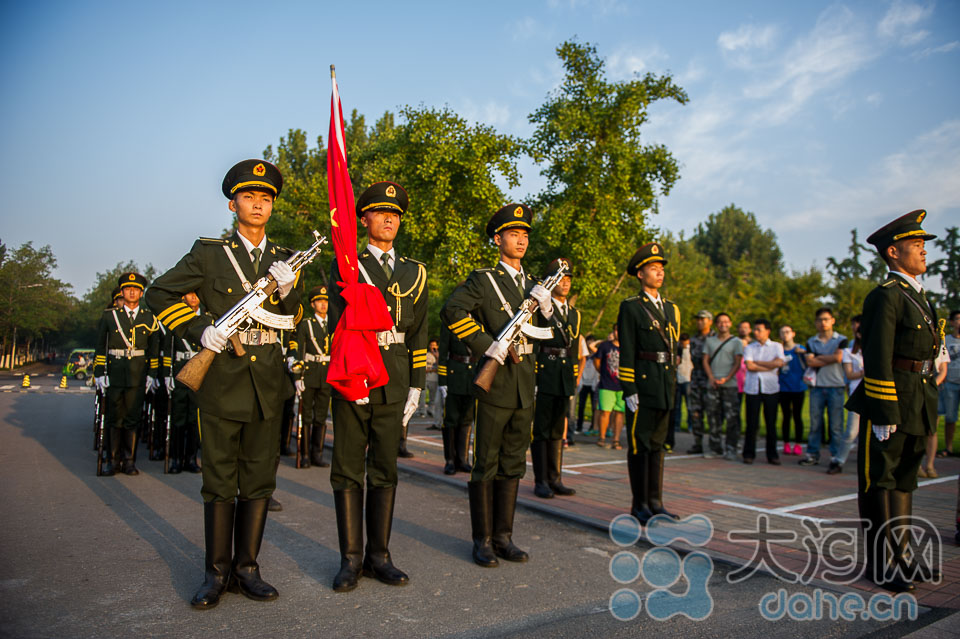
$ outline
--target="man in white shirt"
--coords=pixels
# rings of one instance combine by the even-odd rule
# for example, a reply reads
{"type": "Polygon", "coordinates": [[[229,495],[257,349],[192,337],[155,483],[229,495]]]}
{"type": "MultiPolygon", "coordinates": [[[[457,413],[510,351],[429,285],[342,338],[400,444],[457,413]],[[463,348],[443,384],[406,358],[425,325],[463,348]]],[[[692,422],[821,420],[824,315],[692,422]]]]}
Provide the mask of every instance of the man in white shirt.
{"type": "Polygon", "coordinates": [[[744,359],[747,369],[744,387],[746,398],[746,430],[743,454],[743,463],[752,464],[755,457],[756,436],[759,425],[760,412],[762,406],[766,430],[766,452],[768,463],[775,465],[781,464],[776,447],[776,422],[779,392],[779,379],[778,372],[784,363],[784,352],[781,344],[770,340],[771,325],[768,319],[756,319],[753,331],[755,340],[744,348],[744,359]]]}

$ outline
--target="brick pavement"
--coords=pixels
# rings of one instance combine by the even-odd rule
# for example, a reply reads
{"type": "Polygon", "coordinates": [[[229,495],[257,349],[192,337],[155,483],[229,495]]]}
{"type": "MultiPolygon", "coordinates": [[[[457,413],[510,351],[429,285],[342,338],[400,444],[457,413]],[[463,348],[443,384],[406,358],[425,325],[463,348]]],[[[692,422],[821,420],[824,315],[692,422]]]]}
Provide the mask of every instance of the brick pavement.
{"type": "MultiPolygon", "coordinates": [[[[856,501],[856,452],[852,454],[841,475],[825,475],[827,460],[822,457],[821,466],[799,467],[797,456],[782,456],[783,466],[768,465],[761,457],[752,465],[683,454],[693,441],[685,431],[677,437],[676,453],[666,456],[664,504],[682,517],[697,514],[709,517],[715,529],[711,541],[704,547],[715,559],[746,565],[755,555],[756,543],[730,541],[727,534],[735,530],[756,531],[760,513],[766,513],[771,530],[796,532],[794,541],[773,544],[770,551],[778,564],[790,572],[800,573],[807,567],[810,556],[803,543],[813,540],[803,521],[805,517],[826,527],[833,521],[854,519],[858,517],[856,501]]],[[[629,511],[630,491],[626,471],[626,452],[596,447],[593,438],[579,437],[579,444],[564,450],[564,483],[578,491],[575,496],[543,500],[533,496],[533,474],[531,468],[521,483],[519,502],[525,506],[607,531],[612,518],[629,511]]],[[[943,581],[939,584],[920,584],[916,593],[920,605],[960,610],[960,549],[953,542],[960,458],[937,459],[938,480],[921,480],[921,486],[914,494],[914,515],[929,520],[942,537],[943,581]]],[[[402,469],[465,488],[468,476],[462,473],[451,476],[443,475],[442,445],[439,431],[427,430],[428,422],[416,419],[411,422],[409,448],[416,457],[398,460],[402,469]]],[[[827,558],[836,564],[850,558],[855,546],[851,543],[835,543],[827,558]]],[[[880,591],[872,584],[860,578],[848,586],[866,594],[880,591]]],[[[829,588],[831,584],[822,580],[825,567],[818,559],[814,582],[829,588]]]]}

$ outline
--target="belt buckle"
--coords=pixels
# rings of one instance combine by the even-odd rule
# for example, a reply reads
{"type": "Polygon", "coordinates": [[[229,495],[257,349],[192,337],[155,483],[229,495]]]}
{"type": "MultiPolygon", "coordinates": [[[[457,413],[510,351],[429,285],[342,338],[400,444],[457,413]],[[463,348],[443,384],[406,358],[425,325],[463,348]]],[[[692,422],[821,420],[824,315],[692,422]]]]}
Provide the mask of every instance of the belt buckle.
{"type": "Polygon", "coordinates": [[[930,374],[933,368],[932,364],[930,360],[926,360],[922,363],[921,374],[925,375],[930,374]]]}
{"type": "Polygon", "coordinates": [[[128,348],[124,349],[124,355],[127,359],[131,359],[133,356],[133,349],[131,348],[128,348]]]}
{"type": "Polygon", "coordinates": [[[249,332],[248,344],[255,346],[260,344],[260,336],[261,330],[254,329],[249,332]]]}

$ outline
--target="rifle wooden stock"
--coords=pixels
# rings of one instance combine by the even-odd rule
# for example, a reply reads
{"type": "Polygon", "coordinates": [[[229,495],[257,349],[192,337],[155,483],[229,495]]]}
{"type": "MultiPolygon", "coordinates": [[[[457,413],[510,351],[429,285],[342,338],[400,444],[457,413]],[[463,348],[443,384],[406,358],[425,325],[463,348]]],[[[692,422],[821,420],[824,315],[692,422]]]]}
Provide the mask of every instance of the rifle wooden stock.
{"type": "MultiPolygon", "coordinates": [[[[175,379],[188,387],[195,392],[199,390],[208,371],[216,355],[215,352],[207,348],[203,348],[200,352],[189,360],[187,362],[176,376],[175,379]]],[[[237,356],[241,357],[245,355],[245,351],[239,339],[238,335],[234,334],[229,339],[237,356]]]]}
{"type": "MultiPolygon", "coordinates": [[[[502,365],[494,358],[485,356],[478,365],[478,371],[473,383],[486,392],[489,392],[495,377],[499,369],[502,365]]],[[[508,350],[509,355],[514,364],[520,363],[520,359],[512,343],[508,350]]]]}

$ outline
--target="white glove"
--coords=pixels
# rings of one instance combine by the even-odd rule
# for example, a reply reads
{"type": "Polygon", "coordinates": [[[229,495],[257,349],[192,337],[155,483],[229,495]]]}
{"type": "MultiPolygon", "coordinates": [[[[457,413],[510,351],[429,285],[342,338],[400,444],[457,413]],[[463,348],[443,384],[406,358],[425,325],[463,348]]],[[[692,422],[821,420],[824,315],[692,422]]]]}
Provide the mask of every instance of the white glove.
{"type": "Polygon", "coordinates": [[[209,325],[204,331],[201,337],[201,346],[217,353],[221,352],[227,343],[228,337],[227,333],[213,325],[209,325]]]}
{"type": "Polygon", "coordinates": [[[638,394],[635,393],[625,398],[625,402],[627,409],[631,412],[636,412],[638,405],[638,394]]]}
{"type": "Polygon", "coordinates": [[[879,441],[885,441],[896,431],[897,427],[896,425],[873,425],[872,428],[874,434],[879,441]]]}
{"type": "Polygon", "coordinates": [[[360,405],[367,405],[369,402],[369,397],[364,397],[366,398],[362,398],[355,400],[355,404],[360,405]]]}
{"type": "Polygon", "coordinates": [[[508,353],[509,346],[496,341],[494,341],[483,354],[496,360],[501,364],[505,364],[505,359],[508,353]]]}
{"type": "Polygon", "coordinates": [[[302,379],[299,379],[295,380],[295,386],[298,393],[303,393],[305,390],[305,383],[302,379]]]}
{"type": "Polygon", "coordinates": [[[288,264],[282,260],[272,263],[267,272],[273,276],[277,283],[281,299],[287,296],[295,283],[296,276],[288,264]]]}
{"type": "Polygon", "coordinates": [[[165,378],[165,384],[168,391],[172,393],[175,388],[175,378],[171,376],[165,378]]]}
{"type": "Polygon", "coordinates": [[[109,379],[105,374],[104,376],[96,377],[94,380],[95,385],[98,390],[103,391],[109,387],[109,379]]]}
{"type": "Polygon", "coordinates": [[[404,408],[402,425],[406,426],[418,407],[421,390],[420,388],[409,388],[408,395],[404,408]]]}
{"type": "Polygon", "coordinates": [[[553,306],[551,302],[551,293],[543,286],[538,284],[530,291],[530,296],[534,298],[538,303],[540,312],[544,318],[549,319],[553,313],[553,306]]]}
{"type": "Polygon", "coordinates": [[[443,385],[438,387],[438,396],[440,403],[444,403],[446,399],[447,395],[447,386],[443,385]]]}
{"type": "Polygon", "coordinates": [[[145,390],[148,394],[152,392],[158,385],[157,379],[151,376],[147,376],[145,386],[145,390]]]}

